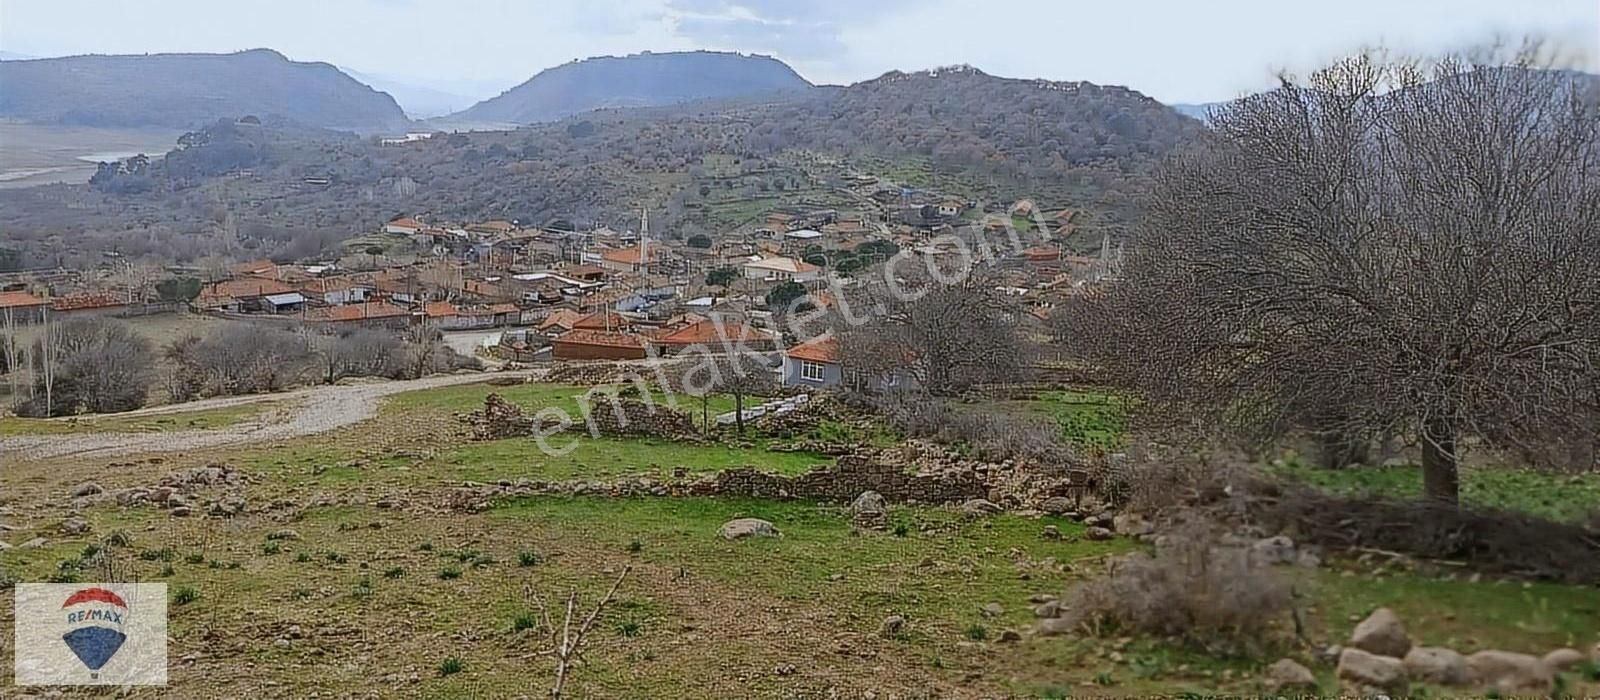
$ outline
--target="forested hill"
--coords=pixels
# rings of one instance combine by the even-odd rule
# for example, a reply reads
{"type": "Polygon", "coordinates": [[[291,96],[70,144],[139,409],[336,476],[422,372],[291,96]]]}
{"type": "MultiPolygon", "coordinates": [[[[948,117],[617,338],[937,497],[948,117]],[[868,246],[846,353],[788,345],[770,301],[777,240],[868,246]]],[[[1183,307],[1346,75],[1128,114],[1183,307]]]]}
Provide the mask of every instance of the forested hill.
{"type": "Polygon", "coordinates": [[[279,115],[307,125],[364,132],[404,129],[409,122],[392,97],[366,86],[328,64],[291,61],[273,50],[258,49],[230,54],[94,55],[0,62],[0,117],[36,123],[105,126],[152,126],[191,128],[242,115],[279,115]]]}
{"type": "Polygon", "coordinates": [[[661,106],[711,98],[748,96],[807,89],[812,85],[784,63],[772,57],[719,52],[694,51],[591,58],[544,70],[520,85],[448,118],[453,121],[527,124],[548,121],[600,108],[661,106]]]}

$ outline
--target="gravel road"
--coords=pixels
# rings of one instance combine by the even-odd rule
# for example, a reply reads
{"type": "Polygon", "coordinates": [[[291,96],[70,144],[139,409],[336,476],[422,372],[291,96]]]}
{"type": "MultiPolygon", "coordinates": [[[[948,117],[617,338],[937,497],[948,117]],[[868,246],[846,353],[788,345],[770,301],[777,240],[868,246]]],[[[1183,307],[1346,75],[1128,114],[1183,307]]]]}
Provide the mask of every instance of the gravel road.
{"type": "Polygon", "coordinates": [[[268,401],[281,404],[251,420],[222,428],[154,433],[90,433],[10,437],[0,438],[0,467],[17,462],[76,455],[111,456],[185,451],[253,442],[273,441],[311,435],[349,425],[374,417],[381,398],[408,391],[489,381],[496,378],[530,376],[547,370],[536,370],[433,376],[415,380],[374,382],[340,386],[322,386],[285,393],[222,398],[151,408],[119,415],[128,416],[195,411],[268,401]]]}

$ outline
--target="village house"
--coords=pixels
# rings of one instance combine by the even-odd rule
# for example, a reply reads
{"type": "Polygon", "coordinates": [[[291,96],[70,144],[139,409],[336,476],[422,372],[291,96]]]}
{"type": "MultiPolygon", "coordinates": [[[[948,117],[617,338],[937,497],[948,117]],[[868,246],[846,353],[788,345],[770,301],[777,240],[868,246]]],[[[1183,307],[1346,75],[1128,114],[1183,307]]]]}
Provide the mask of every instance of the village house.
{"type": "Polygon", "coordinates": [[[553,339],[551,343],[552,355],[555,359],[577,360],[619,360],[644,359],[647,355],[643,339],[636,335],[625,333],[594,330],[574,330],[553,339]]]}
{"type": "Polygon", "coordinates": [[[830,335],[824,335],[793,346],[784,352],[783,384],[787,386],[800,386],[821,388],[842,384],[844,376],[840,363],[837,341],[830,335]]]}
{"type": "Polygon", "coordinates": [[[267,297],[294,293],[298,295],[295,289],[286,283],[262,277],[243,277],[235,279],[215,282],[204,287],[191,305],[196,311],[203,312],[246,313],[271,311],[271,305],[265,301],[267,297]]]}
{"type": "Polygon", "coordinates": [[[92,317],[117,317],[130,315],[133,305],[130,301],[126,292],[122,293],[83,291],[49,299],[52,314],[57,316],[92,317]]]}
{"type": "Polygon", "coordinates": [[[409,309],[383,301],[372,301],[365,303],[321,308],[306,312],[305,320],[309,322],[349,325],[397,327],[409,324],[413,315],[409,309]]]}
{"type": "Polygon", "coordinates": [[[652,252],[645,250],[646,246],[642,244],[639,246],[616,249],[608,249],[600,252],[600,264],[603,268],[616,272],[638,272],[645,271],[653,260],[652,252]]]}
{"type": "Polygon", "coordinates": [[[374,291],[374,287],[349,276],[308,279],[298,284],[297,291],[309,300],[319,304],[331,306],[366,302],[374,291]]]}
{"type": "Polygon", "coordinates": [[[769,332],[755,329],[741,323],[730,323],[715,319],[703,319],[658,335],[650,339],[650,344],[658,348],[663,355],[676,353],[693,346],[702,346],[713,352],[736,349],[743,350],[766,351],[776,349],[777,344],[775,336],[769,332]]]}
{"type": "Polygon", "coordinates": [[[385,225],[383,231],[388,234],[403,236],[412,236],[418,233],[424,228],[423,224],[412,218],[406,217],[402,217],[390,221],[385,225]]]}
{"type": "Polygon", "coordinates": [[[17,323],[32,323],[41,320],[49,307],[49,301],[43,298],[38,297],[24,290],[0,292],[0,319],[8,315],[17,323]]]}
{"type": "Polygon", "coordinates": [[[821,277],[821,268],[812,264],[786,257],[774,256],[744,263],[741,268],[744,279],[771,282],[794,281],[804,283],[815,281],[821,277]]]}

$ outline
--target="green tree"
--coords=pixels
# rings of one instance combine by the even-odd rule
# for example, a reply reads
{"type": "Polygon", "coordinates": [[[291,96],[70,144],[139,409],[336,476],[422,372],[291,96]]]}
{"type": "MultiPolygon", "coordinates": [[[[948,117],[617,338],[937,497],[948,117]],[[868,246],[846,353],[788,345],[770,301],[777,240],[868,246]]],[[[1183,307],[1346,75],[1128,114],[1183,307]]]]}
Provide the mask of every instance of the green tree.
{"type": "Polygon", "coordinates": [[[729,286],[738,278],[739,272],[736,268],[730,267],[722,267],[710,271],[707,275],[705,281],[707,285],[716,286],[729,286]]]}
{"type": "Polygon", "coordinates": [[[703,234],[697,234],[688,238],[686,242],[690,247],[702,249],[708,249],[712,246],[712,242],[711,238],[703,234]]]}
{"type": "Polygon", "coordinates": [[[804,297],[807,293],[805,288],[797,282],[787,281],[773,288],[766,296],[766,302],[769,309],[778,310],[787,308],[794,300],[804,297]]]}

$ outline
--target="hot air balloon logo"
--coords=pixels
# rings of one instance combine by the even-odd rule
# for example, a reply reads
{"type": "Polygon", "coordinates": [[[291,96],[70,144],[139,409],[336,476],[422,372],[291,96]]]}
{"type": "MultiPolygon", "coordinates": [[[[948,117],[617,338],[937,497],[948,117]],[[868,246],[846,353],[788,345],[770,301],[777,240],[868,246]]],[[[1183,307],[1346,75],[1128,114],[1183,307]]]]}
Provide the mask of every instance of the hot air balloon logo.
{"type": "Polygon", "coordinates": [[[123,630],[129,607],[118,594],[103,588],[85,588],[72,593],[60,607],[66,616],[67,630],[62,636],[63,642],[90,671],[93,677],[98,677],[98,673],[123,645],[127,638],[123,630]]]}

